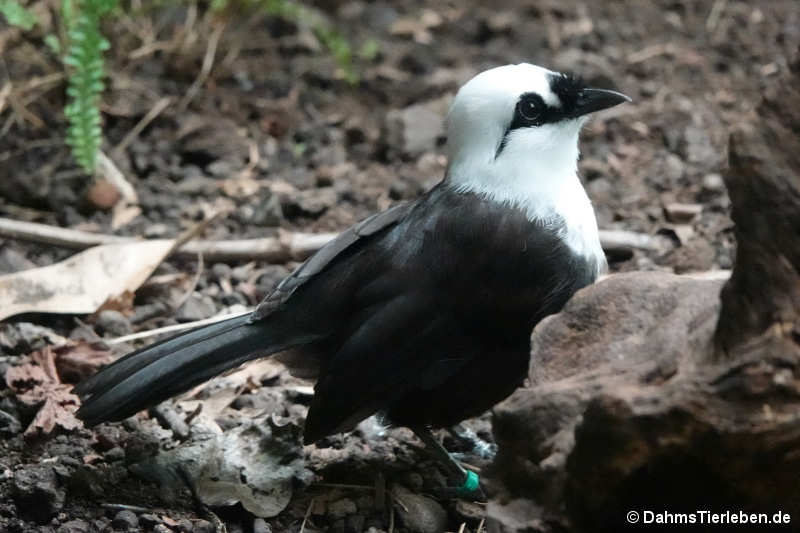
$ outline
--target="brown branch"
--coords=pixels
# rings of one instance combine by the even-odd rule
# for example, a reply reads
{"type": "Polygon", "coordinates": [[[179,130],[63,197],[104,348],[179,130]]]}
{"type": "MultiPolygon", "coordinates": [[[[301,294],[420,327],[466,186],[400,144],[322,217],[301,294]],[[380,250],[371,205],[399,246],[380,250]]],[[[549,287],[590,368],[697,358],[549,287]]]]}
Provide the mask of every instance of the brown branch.
{"type": "MultiPolygon", "coordinates": [[[[278,263],[305,259],[338,235],[334,233],[325,233],[281,232],[278,237],[272,237],[227,241],[213,241],[193,240],[179,247],[174,253],[181,256],[202,254],[207,261],[246,260],[261,260],[278,263]]],[[[0,236],[13,239],[30,241],[73,249],[83,249],[101,244],[128,242],[139,239],[94,233],[5,218],[0,217],[0,236]]],[[[607,253],[631,252],[635,250],[657,251],[666,249],[670,246],[668,238],[621,230],[600,230],[601,245],[607,253]]]]}
{"type": "MultiPolygon", "coordinates": [[[[230,241],[214,241],[192,240],[174,251],[174,255],[189,256],[203,255],[207,261],[243,260],[260,260],[278,263],[304,259],[319,249],[335,237],[336,233],[324,233],[320,234],[282,232],[276,237],[230,241]]],[[[141,239],[93,233],[29,222],[19,221],[0,217],[0,236],[8,238],[35,242],[72,249],[80,250],[102,244],[132,242],[141,239]]]]}

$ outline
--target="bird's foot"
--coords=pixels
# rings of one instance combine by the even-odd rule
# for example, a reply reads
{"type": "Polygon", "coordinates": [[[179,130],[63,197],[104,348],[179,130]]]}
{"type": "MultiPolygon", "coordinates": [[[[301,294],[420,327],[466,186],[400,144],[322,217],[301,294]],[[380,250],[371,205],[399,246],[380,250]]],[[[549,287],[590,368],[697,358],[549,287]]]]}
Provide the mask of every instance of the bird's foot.
{"type": "Polygon", "coordinates": [[[463,483],[459,486],[454,486],[442,487],[436,490],[434,494],[443,499],[468,499],[472,500],[485,501],[486,497],[480,484],[480,479],[477,473],[467,470],[465,474],[463,483]]]}
{"type": "Polygon", "coordinates": [[[461,498],[481,500],[486,499],[480,484],[480,479],[477,473],[466,469],[449,453],[427,428],[414,428],[413,430],[431,452],[440,460],[448,475],[448,479],[455,481],[461,485],[444,487],[435,492],[442,498],[461,498]]]}
{"type": "MultiPolygon", "coordinates": [[[[471,448],[471,453],[487,461],[493,460],[497,452],[497,445],[486,441],[479,437],[474,431],[459,424],[447,429],[448,432],[457,440],[471,448]]],[[[465,454],[451,454],[460,460],[463,460],[465,454]]]]}

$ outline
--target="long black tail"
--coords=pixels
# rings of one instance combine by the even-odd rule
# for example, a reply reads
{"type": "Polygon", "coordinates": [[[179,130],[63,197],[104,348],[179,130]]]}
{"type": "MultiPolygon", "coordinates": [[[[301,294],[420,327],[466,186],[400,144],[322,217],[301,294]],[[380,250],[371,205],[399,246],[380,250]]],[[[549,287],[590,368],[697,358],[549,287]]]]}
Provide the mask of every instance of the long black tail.
{"type": "Polygon", "coordinates": [[[116,361],[76,386],[74,391],[83,401],[76,415],[90,426],[105,421],[121,420],[182,392],[246,361],[271,354],[300,343],[297,338],[290,338],[276,330],[276,324],[269,320],[250,323],[246,314],[181,334],[131,353],[116,361]]]}

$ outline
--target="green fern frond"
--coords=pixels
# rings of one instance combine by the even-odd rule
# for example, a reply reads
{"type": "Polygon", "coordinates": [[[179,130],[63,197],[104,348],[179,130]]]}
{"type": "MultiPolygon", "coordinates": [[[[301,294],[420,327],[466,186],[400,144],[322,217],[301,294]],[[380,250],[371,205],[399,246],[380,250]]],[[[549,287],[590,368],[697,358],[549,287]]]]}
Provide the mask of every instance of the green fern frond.
{"type": "Polygon", "coordinates": [[[0,12],[10,25],[16,26],[24,30],[29,30],[37,23],[37,19],[35,15],[15,0],[0,0],[0,12]]]}
{"type": "Polygon", "coordinates": [[[99,107],[99,97],[104,88],[104,73],[103,52],[111,46],[100,32],[100,19],[116,7],[116,0],[87,0],[79,1],[65,0],[61,6],[67,23],[68,51],[64,61],[69,71],[67,94],[69,101],[65,109],[65,114],[68,120],[67,141],[71,148],[73,156],[88,174],[94,173],[97,155],[102,139],[101,119],[99,107]]]}

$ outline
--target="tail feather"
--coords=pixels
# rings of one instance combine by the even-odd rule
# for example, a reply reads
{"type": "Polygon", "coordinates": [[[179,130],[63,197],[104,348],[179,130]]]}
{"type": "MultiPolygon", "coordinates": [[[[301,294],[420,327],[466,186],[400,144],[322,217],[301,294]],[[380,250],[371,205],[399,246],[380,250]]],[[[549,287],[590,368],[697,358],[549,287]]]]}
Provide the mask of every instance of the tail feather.
{"type": "Polygon", "coordinates": [[[248,314],[187,332],[126,355],[75,387],[74,391],[83,401],[76,415],[90,426],[105,421],[121,420],[186,390],[246,361],[271,354],[302,343],[303,339],[280,334],[272,321],[250,322],[248,314]]]}

